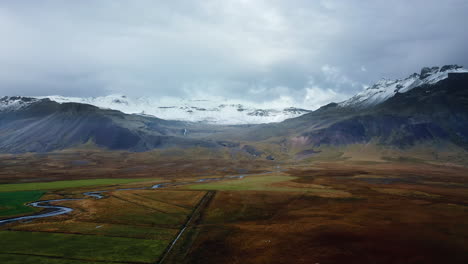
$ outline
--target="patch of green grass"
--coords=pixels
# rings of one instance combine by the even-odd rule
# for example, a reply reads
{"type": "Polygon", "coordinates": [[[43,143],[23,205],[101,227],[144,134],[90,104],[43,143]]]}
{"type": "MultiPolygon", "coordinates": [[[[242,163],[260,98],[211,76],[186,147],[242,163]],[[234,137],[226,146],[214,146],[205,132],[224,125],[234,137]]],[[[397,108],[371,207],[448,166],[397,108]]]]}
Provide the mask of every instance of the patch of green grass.
{"type": "Polygon", "coordinates": [[[113,237],[107,237],[91,235],[80,235],[70,234],[8,231],[0,231],[0,241],[2,241],[2,246],[0,249],[0,254],[32,254],[40,256],[58,257],[74,259],[79,259],[93,261],[139,262],[150,263],[154,263],[163,252],[167,245],[166,241],[113,237]]]}
{"type": "Polygon", "coordinates": [[[298,177],[277,175],[271,175],[267,176],[251,176],[241,179],[229,180],[202,184],[190,185],[188,188],[200,190],[210,190],[233,191],[264,191],[287,192],[302,192],[323,197],[342,197],[351,196],[351,194],[347,192],[315,184],[296,184],[291,181],[298,179],[298,177]]]}
{"type": "MultiPolygon", "coordinates": [[[[79,260],[74,260],[58,258],[43,257],[37,256],[26,255],[8,254],[0,254],[0,263],[17,264],[27,264],[31,263],[38,264],[85,264],[83,263],[90,264],[106,264],[106,262],[90,262],[86,261],[86,262],[79,260]]],[[[118,263],[117,261],[112,263],[118,263]]]]}
{"type": "Polygon", "coordinates": [[[69,222],[65,221],[63,222],[55,222],[37,223],[23,224],[12,227],[13,230],[22,231],[42,231],[64,233],[86,234],[107,236],[114,237],[123,237],[160,240],[170,242],[177,233],[179,229],[160,228],[152,226],[140,226],[124,225],[104,223],[83,222],[75,221],[69,222]]]}
{"type": "Polygon", "coordinates": [[[24,191],[33,190],[52,190],[69,188],[73,188],[91,186],[106,185],[125,184],[129,183],[147,181],[151,179],[88,179],[86,180],[79,180],[57,181],[51,182],[31,183],[9,184],[0,184],[0,192],[24,191]]]}
{"type": "Polygon", "coordinates": [[[25,203],[34,201],[39,200],[44,193],[43,191],[22,191],[18,192],[10,192],[0,193],[0,217],[10,216],[14,216],[34,212],[38,209],[31,207],[25,205],[25,203]]]}
{"type": "Polygon", "coordinates": [[[271,184],[293,180],[298,178],[290,176],[272,175],[270,176],[249,176],[242,179],[238,179],[215,182],[203,184],[198,184],[189,186],[190,189],[205,190],[220,190],[233,191],[237,190],[274,191],[308,191],[304,188],[294,188],[278,186],[271,186],[271,184]]]}

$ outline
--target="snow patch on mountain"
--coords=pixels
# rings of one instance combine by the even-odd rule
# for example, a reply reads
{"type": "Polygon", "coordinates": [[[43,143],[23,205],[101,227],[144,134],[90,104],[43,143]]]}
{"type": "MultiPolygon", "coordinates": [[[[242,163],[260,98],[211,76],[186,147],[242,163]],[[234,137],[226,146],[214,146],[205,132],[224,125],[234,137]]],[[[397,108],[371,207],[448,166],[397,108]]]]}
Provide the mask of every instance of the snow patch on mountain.
{"type": "Polygon", "coordinates": [[[163,119],[196,122],[203,122],[213,124],[252,124],[278,122],[305,114],[312,111],[304,109],[292,107],[284,108],[276,108],[263,109],[256,106],[229,100],[190,100],[166,97],[162,98],[153,98],[147,97],[133,98],[122,95],[115,94],[107,96],[86,98],[74,97],[55,96],[37,97],[40,98],[46,98],[59,103],[64,103],[73,102],[93,105],[105,109],[111,109],[120,111],[129,114],[149,115],[163,119]]]}
{"type": "Polygon", "coordinates": [[[458,65],[447,65],[440,68],[439,67],[423,68],[419,74],[415,73],[404,79],[392,80],[383,79],[365,90],[357,94],[351,98],[343,102],[339,103],[340,106],[345,107],[363,108],[377,105],[392,97],[397,93],[404,93],[416,87],[428,84],[429,86],[447,78],[449,73],[461,73],[468,72],[468,70],[458,65]]]}
{"type": "Polygon", "coordinates": [[[5,96],[0,98],[0,112],[14,111],[23,109],[36,102],[40,100],[36,98],[17,96],[5,96]]]}

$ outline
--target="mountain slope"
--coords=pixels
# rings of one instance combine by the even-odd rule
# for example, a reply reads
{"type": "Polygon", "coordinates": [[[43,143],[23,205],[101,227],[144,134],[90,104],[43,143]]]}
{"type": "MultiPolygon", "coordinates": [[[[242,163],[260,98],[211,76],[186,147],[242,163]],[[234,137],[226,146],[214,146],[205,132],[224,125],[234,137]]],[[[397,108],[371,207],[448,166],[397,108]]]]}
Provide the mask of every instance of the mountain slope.
{"type": "Polygon", "coordinates": [[[345,107],[362,108],[371,107],[379,104],[394,96],[399,93],[404,93],[409,91],[416,87],[434,84],[448,78],[449,73],[461,73],[468,72],[468,70],[458,65],[446,65],[442,67],[426,67],[421,70],[420,74],[415,73],[404,79],[390,80],[383,79],[365,90],[357,94],[351,98],[339,104],[340,106],[345,107]]]}
{"type": "Polygon", "coordinates": [[[398,93],[380,104],[356,109],[352,107],[336,104],[332,104],[313,113],[291,120],[286,121],[282,124],[292,129],[296,139],[300,138],[304,145],[315,147],[323,145],[346,145],[360,143],[368,143],[372,141],[385,146],[407,147],[423,142],[436,140],[450,142],[468,149],[468,73],[450,73],[447,78],[433,84],[423,84],[404,93],[398,93]]]}
{"type": "Polygon", "coordinates": [[[59,103],[46,99],[18,97],[5,97],[0,100],[0,152],[43,152],[74,147],[91,142],[101,148],[137,151],[144,151],[156,148],[186,148],[201,147],[211,149],[225,148],[234,153],[242,152],[255,158],[261,157],[273,159],[275,155],[295,155],[295,151],[304,151],[314,153],[314,149],[325,146],[345,146],[353,144],[376,144],[381,146],[403,149],[420,144],[431,144],[438,142],[453,144],[468,150],[468,73],[464,73],[458,66],[451,66],[422,71],[419,80],[439,80],[424,82],[416,87],[406,86],[377,104],[342,104],[332,103],[310,113],[278,123],[235,126],[214,125],[177,121],[169,121],[142,115],[130,115],[118,111],[99,108],[91,105],[76,103],[59,103]]]}
{"type": "Polygon", "coordinates": [[[143,151],[159,147],[176,146],[180,147],[189,146],[216,146],[212,142],[186,137],[188,129],[195,135],[198,133],[203,134],[212,132],[207,128],[199,129],[196,124],[189,124],[182,122],[161,120],[156,118],[131,115],[112,110],[103,110],[91,105],[72,103],[58,104],[47,99],[37,100],[15,97],[10,100],[3,98],[3,102],[12,101],[7,105],[16,105],[21,107],[5,107],[0,112],[0,151],[5,152],[44,152],[72,147],[91,142],[100,147],[111,149],[121,149],[135,151],[143,151]]]}
{"type": "MultiPolygon", "coordinates": [[[[276,124],[264,124],[232,132],[229,137],[239,140],[259,141],[275,145],[282,145],[284,149],[309,149],[324,146],[344,146],[352,144],[366,144],[371,143],[389,147],[405,148],[424,143],[444,142],[457,145],[468,150],[468,73],[460,72],[451,72],[435,83],[425,83],[402,92],[398,92],[379,103],[365,106],[361,104],[355,105],[331,103],[311,113],[276,124]]],[[[440,70],[433,73],[438,75],[440,70]]]]}

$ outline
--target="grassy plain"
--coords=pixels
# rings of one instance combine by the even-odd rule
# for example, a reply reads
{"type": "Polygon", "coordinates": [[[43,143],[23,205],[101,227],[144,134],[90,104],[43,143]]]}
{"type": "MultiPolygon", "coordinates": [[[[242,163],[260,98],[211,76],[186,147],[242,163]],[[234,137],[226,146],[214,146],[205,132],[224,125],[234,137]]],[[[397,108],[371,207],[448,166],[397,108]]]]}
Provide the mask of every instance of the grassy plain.
{"type": "Polygon", "coordinates": [[[203,195],[204,191],[137,190],[117,191],[106,193],[106,197],[102,199],[90,199],[63,202],[59,203],[75,209],[72,213],[55,217],[38,219],[24,223],[13,223],[0,227],[0,240],[10,245],[0,248],[0,260],[9,261],[4,263],[63,263],[74,263],[87,262],[138,263],[153,263],[157,261],[166,248],[173,240],[203,195]]]}
{"type": "Polygon", "coordinates": [[[157,256],[162,253],[167,245],[163,241],[114,237],[53,233],[48,233],[8,231],[2,231],[0,235],[2,246],[0,249],[0,253],[5,254],[19,254],[54,257],[73,259],[96,261],[139,262],[150,263],[156,260],[155,256],[157,256]]]}
{"type": "Polygon", "coordinates": [[[8,217],[35,212],[37,209],[25,205],[25,203],[35,201],[39,199],[44,193],[43,191],[22,191],[18,192],[14,192],[0,193],[0,217],[8,217]]]}
{"type": "MultiPolygon", "coordinates": [[[[23,264],[27,263],[36,264],[84,264],[82,263],[91,264],[104,264],[107,262],[99,261],[100,262],[89,261],[65,259],[59,257],[41,256],[28,255],[16,254],[4,254],[0,253],[0,263],[17,264],[23,264]]],[[[109,262],[112,263],[120,263],[118,262],[109,262]]]]}
{"type": "Polygon", "coordinates": [[[323,185],[302,183],[302,184],[293,182],[299,178],[285,175],[278,175],[256,176],[252,175],[239,179],[227,180],[223,181],[199,184],[193,185],[188,188],[198,190],[208,190],[231,191],[257,191],[280,192],[301,192],[313,194],[318,196],[333,197],[346,197],[351,195],[344,191],[334,189],[323,185]]]}
{"type": "Polygon", "coordinates": [[[331,162],[313,157],[289,163],[256,161],[196,160],[178,159],[155,153],[124,153],[85,152],[9,157],[1,160],[0,182],[8,183],[25,181],[90,180],[106,178],[111,180],[103,185],[77,186],[49,191],[44,197],[74,197],[87,190],[109,189],[102,200],[89,199],[59,203],[75,209],[71,214],[0,226],[0,241],[7,241],[9,245],[0,250],[0,263],[156,263],[163,252],[187,223],[188,219],[193,219],[164,263],[228,263],[272,263],[360,263],[392,264],[397,263],[468,263],[468,171],[466,167],[450,164],[434,164],[398,159],[368,159],[364,156],[358,160],[342,159],[348,152],[331,162]],[[253,174],[244,178],[200,183],[153,190],[114,191],[117,179],[155,179],[145,182],[128,182],[121,186],[147,186],[150,181],[183,182],[204,178],[237,174],[253,174]],[[39,170],[40,179],[34,175],[33,169],[39,170]],[[271,174],[258,175],[266,171],[275,171],[271,174]],[[281,166],[282,172],[276,172],[277,165],[281,166]],[[73,163],[73,159],[89,161],[73,163]]]}
{"type": "Polygon", "coordinates": [[[40,154],[4,155],[0,154],[0,183],[11,183],[44,182],[68,180],[99,179],[113,179],[158,178],[173,180],[182,178],[197,177],[204,175],[233,175],[246,172],[262,172],[266,167],[271,167],[271,162],[264,160],[254,160],[246,162],[244,160],[215,158],[198,153],[192,155],[176,150],[167,149],[163,152],[156,151],[137,153],[114,151],[90,150],[69,150],[40,154]]]}
{"type": "MultiPolygon", "coordinates": [[[[274,182],[286,186],[317,185],[347,192],[349,197],[320,197],[313,193],[303,192],[267,191],[263,187],[258,189],[235,187],[225,191],[218,191],[199,224],[192,232],[196,234],[196,239],[184,249],[183,257],[178,263],[385,263],[468,263],[468,224],[468,193],[466,189],[468,181],[466,168],[425,164],[399,163],[371,163],[367,164],[342,162],[338,163],[316,163],[313,167],[303,164],[287,171],[291,176],[288,181],[274,182]]],[[[227,182],[208,183],[209,188],[220,190],[227,182]]],[[[263,178],[254,182],[262,185],[267,178],[263,178]]],[[[203,189],[202,185],[195,187],[203,189]]]]}
{"type": "Polygon", "coordinates": [[[39,190],[53,190],[71,188],[75,188],[93,186],[114,185],[132,183],[137,182],[147,181],[151,179],[89,179],[87,180],[68,180],[48,182],[38,183],[30,183],[8,184],[0,184],[0,192],[24,191],[39,190]]]}
{"type": "Polygon", "coordinates": [[[72,221],[49,222],[31,223],[16,226],[12,229],[19,231],[36,231],[56,233],[83,234],[104,236],[148,239],[163,241],[171,241],[179,229],[176,229],[130,225],[126,225],[103,223],[75,221],[72,221]]]}

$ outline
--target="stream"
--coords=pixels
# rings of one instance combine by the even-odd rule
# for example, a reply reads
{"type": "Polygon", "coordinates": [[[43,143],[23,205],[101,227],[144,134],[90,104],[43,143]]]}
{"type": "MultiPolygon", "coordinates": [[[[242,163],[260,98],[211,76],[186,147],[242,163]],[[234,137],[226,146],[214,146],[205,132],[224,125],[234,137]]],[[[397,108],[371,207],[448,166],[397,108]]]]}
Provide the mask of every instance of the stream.
{"type": "MultiPolygon", "coordinates": [[[[88,198],[76,198],[75,199],[69,198],[38,201],[37,201],[26,204],[32,207],[48,209],[42,212],[36,214],[25,216],[10,218],[0,220],[0,225],[14,222],[55,216],[69,213],[75,210],[69,207],[54,205],[50,203],[69,201],[83,200],[88,198]]],[[[219,181],[229,179],[242,179],[248,176],[246,173],[242,175],[237,175],[227,176],[215,178],[204,178],[192,181],[173,183],[172,182],[166,183],[157,184],[150,187],[131,188],[127,188],[112,190],[112,192],[116,191],[139,190],[144,190],[157,189],[197,183],[215,181],[219,181]]],[[[104,191],[94,191],[81,193],[85,196],[90,197],[96,199],[101,199],[105,197],[103,194],[111,191],[102,190],[104,191]]],[[[250,174],[253,175],[261,175],[273,173],[274,172],[267,172],[263,173],[250,174]]]]}

